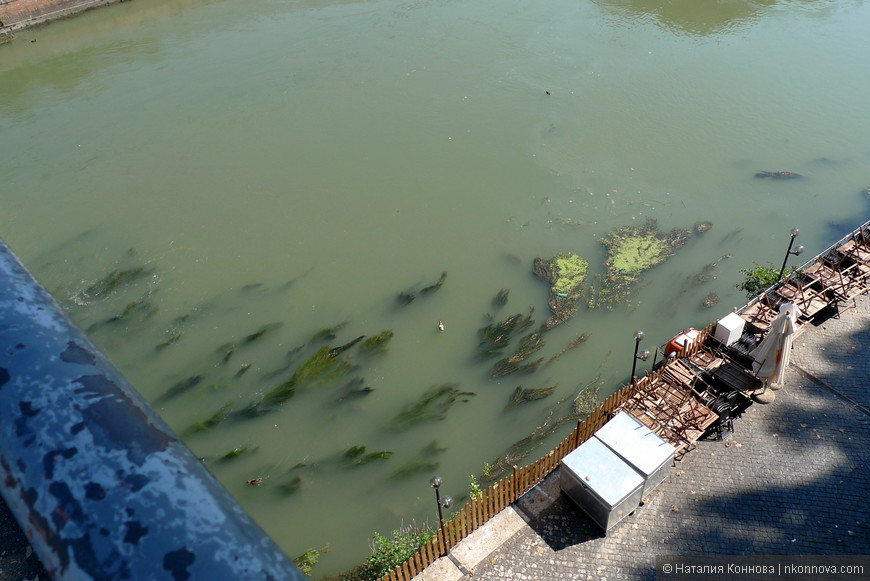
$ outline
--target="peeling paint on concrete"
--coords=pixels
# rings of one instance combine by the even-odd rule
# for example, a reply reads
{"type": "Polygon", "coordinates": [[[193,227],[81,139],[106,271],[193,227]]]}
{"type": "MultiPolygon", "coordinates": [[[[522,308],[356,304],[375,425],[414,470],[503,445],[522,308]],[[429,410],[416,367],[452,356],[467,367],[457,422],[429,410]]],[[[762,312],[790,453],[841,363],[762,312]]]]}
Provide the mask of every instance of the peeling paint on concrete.
{"type": "Polygon", "coordinates": [[[48,571],[57,579],[301,579],[305,578],[153,411],[0,241],[0,406],[8,412],[0,446],[0,490],[48,571]]]}

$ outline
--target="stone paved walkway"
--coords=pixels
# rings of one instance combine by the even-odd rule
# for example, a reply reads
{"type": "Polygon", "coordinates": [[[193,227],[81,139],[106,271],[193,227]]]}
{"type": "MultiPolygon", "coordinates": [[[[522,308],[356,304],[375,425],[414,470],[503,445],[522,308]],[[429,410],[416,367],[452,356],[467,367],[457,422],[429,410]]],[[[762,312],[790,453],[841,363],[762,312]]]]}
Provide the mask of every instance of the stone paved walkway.
{"type": "MultiPolygon", "coordinates": [[[[735,423],[734,437],[726,442],[703,441],[676,464],[667,480],[654,491],[646,504],[604,535],[558,488],[558,471],[507,511],[515,510],[524,518],[493,551],[477,556],[470,566],[458,559],[475,580],[511,580],[654,579],[657,555],[870,555],[870,298],[860,297],[855,308],[844,310],[841,318],[806,327],[796,339],[784,389],[778,390],[773,404],[753,404],[735,423]]],[[[452,577],[434,566],[419,577],[425,579],[447,579],[452,577]]]]}

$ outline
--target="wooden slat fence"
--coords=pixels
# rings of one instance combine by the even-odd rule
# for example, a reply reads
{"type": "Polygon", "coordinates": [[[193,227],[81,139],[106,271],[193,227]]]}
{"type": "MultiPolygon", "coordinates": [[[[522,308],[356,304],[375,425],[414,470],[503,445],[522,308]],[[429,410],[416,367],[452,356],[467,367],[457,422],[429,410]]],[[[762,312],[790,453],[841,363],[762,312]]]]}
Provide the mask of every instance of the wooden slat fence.
{"type": "MultiPolygon", "coordinates": [[[[467,503],[439,528],[432,540],[423,545],[414,556],[383,577],[379,581],[409,581],[494,516],[518,500],[527,492],[540,483],[559,466],[563,458],[586,441],[612,417],[614,410],[619,408],[649,382],[656,380],[664,371],[660,369],[622,388],[605,399],[583,420],[579,421],[574,429],[564,440],[545,456],[523,468],[514,467],[513,473],[482,491],[480,497],[467,503]]],[[[688,357],[700,350],[715,328],[714,322],[700,333],[699,339],[680,353],[678,357],[688,357]]]]}

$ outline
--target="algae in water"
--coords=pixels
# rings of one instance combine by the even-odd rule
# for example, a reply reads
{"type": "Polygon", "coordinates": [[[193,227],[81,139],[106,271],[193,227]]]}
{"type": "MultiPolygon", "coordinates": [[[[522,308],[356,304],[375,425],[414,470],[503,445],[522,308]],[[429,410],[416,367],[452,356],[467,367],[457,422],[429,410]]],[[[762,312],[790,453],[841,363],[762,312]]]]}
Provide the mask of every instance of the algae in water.
{"type": "Polygon", "coordinates": [[[553,314],[544,324],[544,330],[549,330],[571,318],[576,313],[583,295],[583,287],[588,272],[589,262],[576,253],[566,253],[557,255],[549,260],[538,258],[534,259],[533,273],[552,285],[548,303],[553,314]]]}

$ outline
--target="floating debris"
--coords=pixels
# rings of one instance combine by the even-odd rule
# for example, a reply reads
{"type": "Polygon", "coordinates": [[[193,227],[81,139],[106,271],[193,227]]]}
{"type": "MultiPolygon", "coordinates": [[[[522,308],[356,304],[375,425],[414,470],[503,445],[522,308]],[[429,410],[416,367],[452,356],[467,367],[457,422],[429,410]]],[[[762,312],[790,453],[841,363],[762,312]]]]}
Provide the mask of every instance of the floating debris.
{"type": "Polygon", "coordinates": [[[476,393],[460,391],[455,383],[446,383],[439,386],[434,386],[425,392],[418,401],[405,407],[388,425],[390,430],[404,430],[423,422],[429,422],[443,420],[451,407],[458,400],[465,402],[476,393]]]}
{"type": "Polygon", "coordinates": [[[558,353],[550,357],[547,362],[548,364],[553,362],[559,358],[566,353],[580,346],[585,343],[589,336],[589,335],[585,333],[575,338],[563,349],[558,353]]]}
{"type": "Polygon", "coordinates": [[[759,171],[755,173],[755,178],[764,178],[779,179],[783,180],[788,179],[803,179],[806,177],[798,173],[787,171],[759,171]]]}
{"type": "Polygon", "coordinates": [[[492,304],[493,308],[499,309],[505,306],[508,302],[509,298],[510,289],[501,289],[493,299],[492,304]]]}
{"type": "Polygon", "coordinates": [[[554,393],[556,389],[556,386],[552,386],[543,388],[535,388],[529,389],[525,388],[520,384],[515,390],[505,409],[510,409],[522,403],[539,400],[548,397],[554,393]]]}
{"type": "Polygon", "coordinates": [[[544,330],[549,330],[571,318],[576,312],[580,302],[589,264],[587,260],[574,253],[558,254],[550,260],[535,258],[533,266],[533,273],[551,285],[550,299],[548,303],[553,314],[544,324],[544,330]]]}

